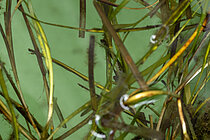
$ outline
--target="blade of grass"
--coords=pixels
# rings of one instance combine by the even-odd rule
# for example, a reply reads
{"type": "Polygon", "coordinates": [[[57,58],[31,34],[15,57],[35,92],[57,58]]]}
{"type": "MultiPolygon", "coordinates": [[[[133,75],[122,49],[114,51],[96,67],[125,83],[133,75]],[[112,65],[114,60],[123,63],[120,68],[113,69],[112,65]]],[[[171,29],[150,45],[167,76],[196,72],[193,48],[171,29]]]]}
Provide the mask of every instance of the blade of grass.
{"type": "MultiPolygon", "coordinates": [[[[205,0],[203,3],[203,7],[201,7],[201,9],[204,8],[202,12],[200,17],[200,21],[197,28],[200,30],[202,27],[207,27],[205,26],[207,25],[203,26],[203,22],[206,20],[207,20],[207,24],[208,26],[209,19],[208,15],[210,14],[207,13],[208,3],[210,1],[205,0]]],[[[198,39],[199,35],[197,36],[196,36],[194,40],[195,40],[192,46],[192,50],[191,48],[190,53],[194,52],[196,50],[197,42],[198,44],[198,39]]]]}
{"type": "MultiPolygon", "coordinates": [[[[156,14],[158,18],[159,17],[160,18],[161,17],[161,14],[159,12],[156,11],[159,9],[159,6],[158,5],[162,5],[160,4],[159,0],[154,3],[158,2],[158,4],[154,7],[149,6],[149,4],[146,1],[143,0],[135,0],[136,2],[141,4],[147,7],[148,7],[149,10],[151,11],[149,13],[148,15],[150,15],[150,17],[153,17],[151,15],[153,14],[153,15],[156,14]],[[158,7],[158,8],[157,8],[158,7]],[[157,10],[156,9],[157,9],[157,10]]],[[[152,4],[153,5],[153,4],[152,4]]]]}
{"type": "MultiPolygon", "coordinates": [[[[37,31],[38,31],[37,35],[40,45],[42,49],[43,55],[45,59],[46,66],[48,70],[49,74],[49,99],[48,112],[48,116],[46,124],[46,130],[50,124],[51,118],[52,120],[53,112],[53,71],[52,60],[50,50],[46,36],[43,29],[41,25],[38,21],[33,20],[34,26],[36,30],[37,31]]],[[[35,18],[36,18],[36,16],[33,10],[32,4],[30,0],[28,2],[29,6],[28,6],[30,14],[35,18]]]]}
{"type": "MultiPolygon", "coordinates": [[[[61,110],[58,105],[57,100],[58,99],[54,97],[54,108],[58,117],[61,123],[64,119],[64,118],[62,114],[61,110]]],[[[67,128],[67,126],[68,125],[64,124],[63,128],[67,128]]]]}
{"type": "Polygon", "coordinates": [[[15,132],[15,139],[18,140],[19,140],[18,127],[17,122],[18,124],[15,114],[14,109],[11,103],[8,92],[5,82],[2,71],[2,67],[0,64],[0,82],[1,88],[3,92],[4,96],[9,107],[10,113],[11,111],[12,120],[13,128],[15,132]]]}
{"type": "MultiPolygon", "coordinates": [[[[17,72],[15,59],[13,45],[12,37],[11,22],[12,18],[11,13],[11,8],[12,2],[11,0],[7,0],[6,3],[6,12],[4,14],[6,35],[6,38],[3,32],[2,26],[1,28],[1,32],[4,39],[5,43],[8,53],[10,62],[14,76],[18,89],[20,94],[16,96],[20,97],[19,98],[19,99],[27,111],[29,116],[30,117],[32,122],[33,122],[32,117],[31,119],[30,114],[24,99],[20,84],[19,79],[17,72]]],[[[34,127],[37,132],[38,136],[39,134],[39,133],[37,129],[36,128],[36,126],[34,126],[34,127]]],[[[28,126],[29,131],[30,130],[30,126],[29,128],[28,122],[26,122],[28,126]]]]}
{"type": "Polygon", "coordinates": [[[146,98],[147,98],[158,95],[170,95],[174,97],[180,97],[175,95],[175,94],[170,93],[166,91],[154,90],[149,90],[151,91],[147,91],[135,94],[136,95],[131,94],[134,96],[130,96],[124,103],[126,105],[130,105],[135,104],[140,101],[146,98]]]}
{"type": "Polygon", "coordinates": [[[164,21],[163,25],[156,34],[156,38],[157,44],[160,44],[167,34],[166,35],[167,31],[166,31],[169,26],[174,24],[179,18],[190,4],[193,1],[191,0],[184,0],[176,9],[171,15],[168,19],[169,20],[164,21]]]}
{"type": "MultiPolygon", "coordinates": [[[[23,8],[22,5],[23,4],[20,4],[19,9],[24,12],[22,12],[22,13],[24,20],[26,24],[26,26],[28,30],[30,37],[36,53],[35,53],[37,57],[37,59],[41,72],[43,76],[43,79],[44,83],[47,96],[48,98],[47,90],[48,92],[48,87],[46,77],[46,71],[44,67],[43,60],[42,62],[41,56],[39,52],[39,49],[34,36],[32,30],[30,26],[30,24],[25,14],[23,13],[25,13],[23,8]]],[[[35,125],[34,127],[34,123],[33,126],[35,129],[36,131],[35,125]]],[[[38,133],[39,137],[41,137],[40,133],[39,135],[38,133]]]]}
{"type": "Polygon", "coordinates": [[[171,140],[176,140],[177,134],[180,127],[180,123],[178,123],[175,127],[175,129],[171,135],[171,140]]]}
{"type": "MultiPolygon", "coordinates": [[[[206,78],[205,78],[200,86],[197,91],[194,95],[195,96],[191,96],[191,104],[192,106],[195,102],[197,98],[199,93],[206,84],[210,78],[209,75],[210,77],[210,72],[208,72],[206,78]]],[[[210,62],[209,63],[210,65],[210,62]]],[[[201,69],[200,70],[201,72],[201,69]]]]}
{"type": "Polygon", "coordinates": [[[141,31],[153,29],[162,26],[160,25],[148,25],[144,27],[129,28],[123,28],[116,25],[113,25],[113,26],[117,33],[118,32],[128,32],[141,31]]]}
{"type": "Polygon", "coordinates": [[[201,32],[204,28],[204,27],[206,24],[207,19],[205,19],[203,23],[203,28],[202,26],[200,30],[197,29],[199,28],[197,28],[188,40],[175,55],[161,68],[162,69],[158,71],[151,79],[147,81],[147,84],[150,84],[152,82],[164,72],[177,58],[184,52],[191,43],[196,36],[201,33],[201,32]]]}
{"type": "Polygon", "coordinates": [[[32,19],[37,21],[38,22],[48,25],[59,27],[73,30],[85,31],[88,32],[99,33],[104,32],[104,31],[100,29],[101,30],[95,29],[86,29],[80,28],[69,26],[63,25],[52,23],[51,23],[37,19],[38,18],[35,18],[29,14],[25,12],[24,11],[23,9],[19,8],[19,9],[22,13],[23,14],[32,19]]]}
{"type": "Polygon", "coordinates": [[[103,126],[107,128],[110,128],[115,130],[119,130],[132,133],[140,136],[144,138],[155,139],[164,139],[164,135],[162,133],[152,129],[148,128],[141,127],[137,127],[132,125],[128,125],[124,123],[122,123],[115,121],[111,121],[104,118],[104,119],[101,120],[102,127],[103,126]]]}
{"type": "Polygon", "coordinates": [[[112,21],[115,16],[121,11],[123,7],[126,7],[124,6],[128,4],[129,1],[130,3],[130,0],[123,0],[117,8],[113,11],[109,17],[110,21],[112,21]]]}
{"type": "Polygon", "coordinates": [[[63,122],[61,122],[58,126],[51,134],[47,139],[47,140],[51,140],[51,139],[59,129],[71,119],[85,109],[89,106],[89,102],[87,103],[86,103],[82,106],[76,110],[66,118],[65,118],[63,122]]]}
{"type": "MultiPolygon", "coordinates": [[[[0,100],[0,112],[2,112],[6,118],[6,119],[10,124],[12,121],[12,117],[11,113],[4,103],[3,103],[1,99],[0,100]]],[[[20,132],[29,140],[36,140],[36,138],[32,135],[30,135],[32,134],[28,132],[22,125],[18,124],[18,123],[17,121],[17,126],[20,132]]]]}
{"type": "Polygon", "coordinates": [[[178,116],[177,104],[176,103],[174,100],[169,101],[168,99],[170,98],[166,98],[165,102],[164,102],[160,117],[159,116],[159,120],[156,128],[157,131],[162,131],[160,132],[166,133],[168,128],[169,130],[172,125],[173,128],[173,124],[176,124],[180,122],[177,120],[178,116]]]}
{"type": "Polygon", "coordinates": [[[166,111],[168,98],[166,99],[165,100],[163,104],[163,107],[162,107],[160,115],[158,121],[156,128],[156,131],[159,131],[160,129],[161,123],[162,123],[165,112],[166,111]]]}
{"type": "MultiPolygon", "coordinates": [[[[141,72],[143,76],[145,76],[149,74],[150,72],[150,74],[157,68],[163,64],[170,58],[170,54],[165,55],[167,56],[162,57],[156,62],[153,64],[152,64],[147,68],[141,72]]],[[[130,96],[131,96],[140,91],[142,90],[139,88],[137,89],[130,94],[130,96]]],[[[136,81],[132,78],[131,79],[129,83],[131,85],[136,81]]],[[[136,64],[137,66],[139,65],[137,64],[136,64]]]]}
{"type": "Polygon", "coordinates": [[[191,116],[186,107],[184,105],[183,107],[183,112],[186,119],[187,124],[188,128],[190,131],[191,136],[193,140],[197,140],[198,139],[195,133],[195,131],[193,127],[193,123],[191,117],[191,116]]]}
{"type": "Polygon", "coordinates": [[[184,136],[184,140],[190,140],[190,138],[187,132],[187,130],[186,123],[184,119],[184,115],[182,110],[182,106],[181,99],[178,99],[177,102],[179,115],[180,121],[181,122],[182,130],[184,136]]]}
{"type": "MultiPolygon", "coordinates": [[[[159,0],[155,1],[153,4],[149,5],[149,4],[145,7],[139,8],[135,8],[125,7],[121,7],[124,9],[136,10],[140,10],[152,7],[153,6],[159,2],[159,0]]],[[[105,0],[97,0],[100,1],[102,3],[106,4],[111,6],[118,7],[119,5],[109,1],[105,0]]]]}
{"type": "MultiPolygon", "coordinates": [[[[89,29],[80,28],[69,26],[63,25],[52,23],[47,22],[33,17],[22,10],[21,9],[21,8],[18,9],[28,17],[41,23],[51,26],[59,27],[73,30],[77,30],[82,31],[96,33],[104,33],[104,30],[99,28],[95,28],[89,29]]],[[[150,27],[149,25],[145,27],[139,27],[135,28],[121,29],[120,27],[120,29],[114,25],[113,25],[115,30],[118,32],[127,32],[140,31],[150,29],[152,29],[156,27],[159,27],[159,25],[155,26],[151,25],[150,27]]],[[[133,25],[132,23],[131,25],[133,25]]]]}
{"type": "Polygon", "coordinates": [[[206,50],[205,56],[204,56],[202,68],[199,76],[195,86],[192,93],[194,96],[195,92],[195,91],[198,85],[204,70],[207,60],[208,56],[209,58],[210,46],[210,41],[206,50]]]}
{"type": "Polygon", "coordinates": [[[23,10],[22,14],[24,18],[29,34],[33,45],[34,47],[34,54],[36,54],[37,59],[39,66],[40,69],[43,77],[44,85],[47,97],[48,99],[49,93],[49,89],[46,77],[46,70],[45,68],[41,57],[42,57],[37,44],[31,28],[28,20],[25,14],[23,13],[25,13],[23,8],[21,4],[20,5],[19,10],[20,8],[22,12],[23,10]]]}
{"type": "Polygon", "coordinates": [[[153,129],[153,119],[152,115],[149,115],[150,124],[150,128],[153,129]]]}
{"type": "Polygon", "coordinates": [[[197,61],[200,56],[198,56],[203,54],[199,52],[201,51],[200,50],[206,46],[205,43],[205,42],[210,41],[209,39],[208,41],[210,34],[210,32],[206,32],[204,35],[202,40],[200,44],[196,49],[192,57],[188,60],[189,62],[193,60],[193,59],[196,60],[197,58],[197,61]]]}
{"type": "MultiPolygon", "coordinates": [[[[83,74],[69,66],[54,58],[52,58],[52,62],[71,72],[79,77],[85,81],[89,81],[89,78],[83,74]]],[[[99,88],[99,89],[103,89],[107,92],[109,92],[109,90],[105,88],[101,85],[96,82],[94,82],[95,86],[99,88]]],[[[36,53],[34,50],[30,49],[29,50],[30,52],[35,53],[36,53]]]]}
{"type": "MultiPolygon", "coordinates": [[[[188,19],[182,26],[179,31],[175,34],[168,45],[168,46],[172,46],[171,45],[177,38],[187,25],[191,20],[192,19],[188,19]]],[[[193,17],[194,17],[196,13],[200,8],[200,5],[195,11],[192,16],[193,17]]],[[[195,6],[199,3],[197,3],[193,6],[195,6]]]]}
{"type": "Polygon", "coordinates": [[[90,115],[85,119],[79,123],[74,127],[60,136],[54,139],[57,140],[62,140],[66,138],[81,128],[89,122],[92,117],[92,114],[90,115]]]}
{"type": "MultiPolygon", "coordinates": [[[[85,29],[86,25],[86,0],[80,0],[80,17],[79,24],[79,28],[81,28],[85,29]]],[[[79,37],[84,38],[85,36],[85,31],[79,31],[79,37]]]]}
{"type": "Polygon", "coordinates": [[[170,15],[171,12],[169,8],[169,1],[165,0],[160,0],[160,3],[162,3],[160,7],[161,16],[161,20],[163,24],[166,20],[167,20],[170,15]]]}
{"type": "MultiPolygon", "coordinates": [[[[52,59],[53,63],[54,63],[69,71],[73,73],[85,81],[89,81],[89,78],[83,74],[69,66],[65,64],[60,61],[53,58],[52,59]]],[[[95,86],[99,88],[99,89],[103,89],[108,92],[109,92],[109,90],[105,88],[101,85],[96,82],[94,82],[95,86]]]]}
{"type": "MultiPolygon", "coordinates": [[[[32,121],[31,123],[30,118],[27,114],[27,112],[24,107],[25,106],[22,106],[16,102],[12,99],[10,99],[12,103],[16,108],[24,117],[27,121],[25,122],[29,122],[33,127],[32,121]]],[[[9,74],[2,62],[0,61],[2,68],[5,73],[7,77],[7,78],[12,86],[17,95],[21,94],[19,92],[19,91],[16,86],[12,79],[12,78],[9,74]]],[[[30,112],[30,115],[32,118],[40,133],[42,131],[43,130],[39,128],[42,128],[39,126],[41,126],[31,114],[30,112]],[[38,127],[37,125],[38,124],[38,127]]],[[[0,93],[2,96],[4,95],[0,92],[0,93]]]]}
{"type": "MultiPolygon", "coordinates": [[[[32,125],[32,124],[27,114],[27,113],[22,105],[18,103],[14,100],[10,98],[11,102],[23,117],[32,125]]],[[[34,115],[31,115],[40,133],[41,132],[43,131],[43,128],[33,116],[34,115]]],[[[1,92],[0,91],[0,95],[4,97],[3,93],[1,92]]]]}
{"type": "MultiPolygon", "coordinates": [[[[192,94],[191,93],[190,84],[186,84],[184,88],[184,98],[183,96],[184,103],[189,104],[190,100],[192,94]]],[[[183,71],[183,75],[185,78],[188,74],[189,73],[188,70],[189,65],[187,65],[189,64],[185,65],[184,72],[183,71]]]]}
{"type": "MultiPolygon", "coordinates": [[[[159,67],[159,66],[163,64],[169,59],[170,55],[168,54],[165,56],[160,58],[158,61],[151,65],[147,68],[141,72],[143,76],[145,76],[151,72],[152,71],[159,67]]],[[[137,67],[141,64],[142,61],[141,60],[136,63],[137,67]]],[[[132,78],[130,82],[132,84],[135,82],[133,78],[132,78]]]]}
{"type": "MultiPolygon", "coordinates": [[[[140,125],[144,127],[145,128],[149,128],[142,122],[141,121],[138,117],[139,114],[143,107],[142,105],[140,108],[139,107],[135,114],[133,114],[127,111],[124,111],[125,113],[131,115],[129,116],[133,116],[132,120],[130,124],[130,125],[134,125],[136,121],[137,122],[140,124],[142,124],[140,125]]],[[[128,134],[128,132],[123,132],[120,136],[116,138],[116,140],[120,140],[125,139],[125,138],[128,134]]]]}
{"type": "Polygon", "coordinates": [[[94,5],[100,16],[104,25],[105,25],[109,32],[112,36],[122,55],[126,62],[130,68],[139,85],[143,90],[147,90],[148,88],[148,87],[140,73],[137,68],[134,62],[129,54],[122,41],[118,36],[114,30],[113,27],[107,18],[105,14],[102,10],[99,4],[94,0],[94,5]]]}
{"type": "MultiPolygon", "coordinates": [[[[13,70],[14,77],[16,77],[15,79],[17,84],[18,90],[20,92],[16,92],[19,99],[22,104],[27,112],[31,122],[32,122],[34,128],[39,136],[40,136],[39,132],[36,127],[36,126],[33,121],[32,117],[30,115],[28,108],[24,99],[24,97],[22,93],[22,91],[20,87],[19,80],[16,69],[16,67],[17,66],[13,65],[14,63],[14,60],[13,62],[12,57],[8,57],[11,58],[11,61],[13,64],[10,65],[12,65],[14,72],[13,70]]],[[[3,31],[3,29],[0,23],[0,31],[2,35],[5,42],[5,44],[7,47],[9,56],[11,55],[11,51],[9,49],[9,44],[3,31]]]]}
{"type": "Polygon", "coordinates": [[[195,112],[194,112],[193,116],[195,116],[202,107],[209,101],[210,101],[210,97],[206,99],[204,100],[206,101],[204,101],[197,107],[195,112]]]}
{"type": "MultiPolygon", "coordinates": [[[[134,22],[132,28],[133,28],[138,25],[139,23],[142,22],[144,19],[146,19],[150,14],[152,12],[152,10],[148,13],[144,15],[142,18],[137,21],[135,23],[134,22]]],[[[155,46],[150,49],[150,51],[146,54],[147,57],[148,53],[151,54],[153,51],[156,50],[157,47],[155,46]],[[152,51],[152,52],[151,52],[152,51]],[[151,53],[150,52],[151,52],[151,53]]],[[[126,35],[124,36],[123,42],[125,41],[130,32],[127,32],[126,35]]],[[[159,18],[161,18],[161,16],[160,13],[156,12],[156,14],[159,18]]],[[[145,3],[143,0],[141,0],[142,2],[145,3]]],[[[158,5],[161,3],[158,3],[158,5]]],[[[145,61],[145,58],[144,61],[145,61]]],[[[150,9],[150,8],[149,8],[150,9]]]]}
{"type": "Polygon", "coordinates": [[[89,86],[91,101],[91,105],[93,110],[96,111],[97,109],[97,102],[96,98],[97,99],[95,91],[94,78],[94,54],[95,40],[95,36],[90,36],[90,40],[88,54],[88,70],[89,82],[89,86]]]}
{"type": "Polygon", "coordinates": [[[6,11],[4,13],[4,18],[5,26],[6,36],[9,43],[10,50],[11,56],[9,57],[13,58],[11,60],[10,60],[12,64],[15,65],[15,64],[16,63],[11,61],[13,59],[14,60],[14,52],[13,45],[12,36],[11,21],[10,23],[11,15],[11,11],[12,1],[10,0],[6,0],[6,11]]]}
{"type": "MultiPolygon", "coordinates": [[[[182,81],[182,83],[180,83],[178,87],[176,89],[174,93],[176,94],[182,90],[185,86],[187,84],[192,80],[195,76],[196,75],[199,73],[200,73],[201,69],[201,67],[197,69],[194,73],[195,74],[190,74],[191,72],[188,74],[190,75],[186,76],[185,80],[182,81]]],[[[206,66],[210,65],[210,62],[208,63],[207,63],[205,67],[208,67],[206,66]]]]}
{"type": "MultiPolygon", "coordinates": [[[[111,117],[111,118],[114,116],[112,116],[114,113],[115,119],[119,116],[122,109],[119,104],[119,98],[124,94],[125,94],[128,89],[127,88],[125,85],[126,82],[127,84],[128,78],[123,74],[121,75],[120,76],[117,85],[111,91],[107,93],[106,93],[104,89],[101,94],[102,95],[99,102],[98,108],[95,114],[99,115],[100,116],[107,116],[108,118],[111,117]]],[[[94,137],[92,132],[96,132],[97,130],[98,124],[97,126],[95,119],[97,118],[93,118],[92,123],[93,121],[92,126],[87,136],[86,137],[88,140],[94,137]]],[[[111,81],[107,81],[105,87],[108,87],[110,82],[111,81]]]]}

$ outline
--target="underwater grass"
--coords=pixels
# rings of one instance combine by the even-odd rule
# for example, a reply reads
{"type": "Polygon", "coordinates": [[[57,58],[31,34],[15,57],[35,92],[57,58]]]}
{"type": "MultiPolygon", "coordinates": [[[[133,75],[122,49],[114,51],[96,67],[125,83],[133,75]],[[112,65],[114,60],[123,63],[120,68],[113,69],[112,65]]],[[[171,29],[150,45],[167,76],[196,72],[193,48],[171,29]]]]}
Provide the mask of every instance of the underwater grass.
{"type": "MultiPolygon", "coordinates": [[[[11,0],[0,1],[5,4],[5,8],[3,16],[3,20],[0,24],[1,35],[4,42],[1,43],[1,47],[5,47],[7,52],[8,64],[0,60],[0,83],[1,87],[0,110],[3,116],[13,128],[12,139],[20,139],[20,135],[32,140],[37,139],[66,139],[83,127],[88,125],[88,131],[84,139],[94,139],[98,138],[109,139],[202,139],[210,138],[209,133],[209,129],[205,127],[210,125],[209,107],[209,99],[208,95],[202,96],[204,87],[207,87],[209,79],[209,66],[210,62],[209,57],[210,46],[209,39],[209,22],[210,12],[208,0],[195,1],[193,0],[172,1],[162,0],[154,1],[132,0],[95,0],[91,1],[79,0],[79,8],[78,27],[49,22],[42,19],[35,13],[37,9],[33,9],[33,0],[18,0],[16,3],[11,0]],[[15,57],[16,53],[16,47],[12,33],[15,29],[12,24],[14,15],[18,12],[22,15],[22,20],[28,32],[28,37],[32,43],[33,49],[27,49],[37,61],[36,67],[40,70],[47,104],[48,108],[44,124],[39,122],[29,108],[30,101],[24,99],[26,95],[22,90],[23,85],[19,78],[21,72],[17,68],[18,63],[15,57]],[[82,39],[89,38],[88,58],[88,74],[86,75],[74,68],[54,58],[48,38],[48,34],[44,31],[46,26],[52,27],[51,29],[58,27],[66,30],[79,32],[79,36],[75,32],[75,36],[82,39]],[[62,112],[57,100],[60,97],[55,97],[55,75],[53,63],[76,76],[81,82],[76,84],[89,95],[88,99],[72,112],[62,112]],[[133,33],[144,31],[149,32],[151,29],[154,33],[150,39],[144,41],[149,45],[145,54],[138,56],[137,60],[132,57],[132,53],[129,52],[129,44],[125,42],[133,33]],[[105,58],[105,74],[104,84],[100,84],[96,81],[95,60],[97,54],[95,50],[98,46],[104,50],[105,58]],[[100,23],[102,27],[94,27],[87,25],[87,15],[88,11],[87,4],[91,4],[98,16],[96,18],[100,23]],[[119,23],[121,17],[126,18],[125,11],[129,13],[134,10],[146,12],[133,22],[127,20],[127,23],[119,23]],[[144,65],[149,59],[153,58],[158,49],[165,47],[165,51],[161,52],[156,60],[148,65],[144,65]],[[74,118],[80,118],[75,126],[67,127],[67,124],[74,118]],[[159,22],[154,22],[147,25],[144,21],[155,18],[159,18],[159,22]],[[54,121],[55,117],[53,112],[56,112],[59,125],[54,121]],[[15,91],[17,98],[11,95],[11,90],[15,91]],[[12,73],[8,72],[8,66],[11,66],[12,73]],[[26,123],[19,121],[19,117],[23,118],[26,123]],[[8,79],[10,86],[5,84],[8,79]],[[159,103],[160,98],[164,103],[159,103]],[[63,114],[69,114],[65,118],[63,114]],[[62,133],[57,133],[62,129],[62,133]],[[91,33],[90,38],[88,33],[91,33]],[[13,89],[8,90],[9,87],[13,89]]],[[[142,43],[136,40],[137,46],[142,43]]],[[[77,96],[81,96],[79,91],[77,91],[77,96]]],[[[71,102],[67,102],[68,106],[71,106],[71,102]]],[[[70,86],[76,83],[72,82],[70,86]]]]}

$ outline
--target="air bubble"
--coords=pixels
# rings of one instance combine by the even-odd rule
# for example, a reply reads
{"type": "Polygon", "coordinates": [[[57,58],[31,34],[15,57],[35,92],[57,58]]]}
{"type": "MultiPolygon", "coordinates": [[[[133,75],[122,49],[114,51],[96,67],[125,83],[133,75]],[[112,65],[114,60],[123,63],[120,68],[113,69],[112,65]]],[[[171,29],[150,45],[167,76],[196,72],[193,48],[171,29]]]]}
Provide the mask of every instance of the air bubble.
{"type": "Polygon", "coordinates": [[[129,107],[125,105],[124,106],[124,101],[126,101],[129,97],[129,95],[127,94],[123,94],[125,95],[121,96],[120,100],[120,104],[123,109],[125,110],[129,110],[129,107]]]}
{"type": "Polygon", "coordinates": [[[132,106],[133,108],[137,108],[138,107],[146,104],[150,104],[156,102],[158,100],[151,100],[147,101],[143,101],[132,106]]]}
{"type": "Polygon", "coordinates": [[[98,115],[95,115],[95,122],[99,127],[99,120],[102,118],[98,115]]]}
{"type": "Polygon", "coordinates": [[[112,135],[114,131],[112,129],[109,133],[109,135],[112,135]]]}
{"type": "Polygon", "coordinates": [[[92,135],[93,135],[98,138],[102,138],[102,139],[106,138],[106,135],[98,133],[94,131],[91,131],[92,135]]]}
{"type": "Polygon", "coordinates": [[[91,125],[92,125],[92,120],[89,120],[88,124],[91,125]]]}
{"type": "Polygon", "coordinates": [[[150,38],[150,42],[153,44],[157,43],[156,36],[157,35],[152,35],[150,38]]]}

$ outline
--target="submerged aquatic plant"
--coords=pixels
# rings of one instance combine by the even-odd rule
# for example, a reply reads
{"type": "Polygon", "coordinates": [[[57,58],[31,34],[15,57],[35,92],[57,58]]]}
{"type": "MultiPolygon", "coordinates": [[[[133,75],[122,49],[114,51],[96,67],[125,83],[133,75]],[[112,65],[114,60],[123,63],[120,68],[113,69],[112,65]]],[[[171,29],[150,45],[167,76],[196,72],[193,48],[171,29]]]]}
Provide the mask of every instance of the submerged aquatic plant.
{"type": "MultiPolygon", "coordinates": [[[[194,0],[160,0],[149,2],[142,0],[94,0],[92,1],[80,0],[80,8],[79,27],[70,26],[52,23],[39,18],[34,9],[31,0],[18,0],[16,4],[10,0],[0,1],[0,10],[5,9],[3,16],[4,25],[0,24],[0,30],[4,43],[1,43],[1,47],[5,47],[8,54],[8,62],[4,62],[0,59],[0,83],[1,87],[0,110],[4,117],[13,127],[13,132],[10,138],[19,139],[21,134],[28,139],[65,139],[85,125],[89,125],[89,131],[84,138],[89,139],[99,138],[108,139],[127,139],[127,137],[134,139],[205,139],[210,138],[209,133],[209,98],[206,94],[204,98],[200,95],[208,82],[209,78],[210,53],[209,32],[209,22],[210,12],[208,0],[192,1],[194,0]],[[17,12],[21,14],[29,35],[33,48],[27,49],[31,54],[35,55],[38,63],[37,66],[40,69],[46,95],[48,107],[47,116],[45,123],[39,122],[28,107],[30,102],[26,100],[19,77],[19,73],[15,56],[15,47],[12,34],[15,30],[12,25],[13,21],[13,17],[17,12]],[[50,49],[50,44],[44,31],[43,25],[53,26],[78,31],[80,39],[88,36],[86,32],[91,33],[89,42],[88,55],[88,76],[65,64],[54,57],[50,49]],[[64,117],[57,100],[60,97],[55,97],[54,82],[54,67],[53,63],[70,72],[77,76],[82,81],[78,85],[90,95],[86,103],[81,103],[81,106],[73,112],[64,112],[70,116],[64,117]],[[126,39],[135,32],[148,31],[152,29],[153,34],[146,42],[149,46],[147,46],[147,52],[136,60],[129,51],[129,44],[126,44],[126,39]],[[106,64],[104,84],[99,84],[96,79],[94,68],[95,51],[96,45],[105,51],[105,62],[106,64]],[[101,27],[92,27],[87,30],[86,25],[88,8],[87,3],[92,5],[100,18],[101,27]],[[131,23],[128,19],[126,24],[119,22],[122,17],[126,19],[126,13],[130,13],[133,10],[142,10],[145,15],[141,15],[139,19],[133,19],[137,22],[131,23]],[[82,118],[87,117],[74,126],[69,128],[66,124],[74,117],[82,118]],[[146,65],[151,58],[155,57],[155,54],[159,48],[162,48],[163,52],[159,52],[156,60],[146,65]],[[53,122],[53,111],[57,114],[60,124],[53,122]],[[143,22],[149,18],[158,20],[148,25],[143,22]],[[11,87],[15,92],[18,98],[16,99],[9,93],[11,87]],[[23,118],[27,124],[23,125],[19,118],[23,118]],[[8,65],[11,65],[12,73],[8,72],[8,65]],[[62,128],[65,132],[61,134],[57,134],[62,128]],[[83,81],[87,82],[89,86],[83,85],[83,81]],[[4,81],[9,81],[10,86],[4,81]],[[96,38],[98,34],[103,35],[96,38]],[[149,119],[145,118],[149,115],[149,119]]],[[[67,102],[66,105],[71,106],[71,102],[67,102]]],[[[137,46],[142,43],[137,40],[137,46]]]]}

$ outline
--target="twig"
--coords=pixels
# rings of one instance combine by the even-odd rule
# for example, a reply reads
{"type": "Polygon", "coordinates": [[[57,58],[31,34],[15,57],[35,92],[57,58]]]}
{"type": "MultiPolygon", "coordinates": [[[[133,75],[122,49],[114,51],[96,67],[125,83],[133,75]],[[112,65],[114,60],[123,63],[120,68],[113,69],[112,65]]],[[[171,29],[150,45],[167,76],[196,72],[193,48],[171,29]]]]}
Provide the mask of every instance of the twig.
{"type": "Polygon", "coordinates": [[[97,98],[95,92],[94,77],[94,52],[95,42],[95,38],[94,36],[90,36],[90,40],[88,54],[88,68],[89,84],[90,93],[91,101],[91,105],[93,110],[96,111],[97,109],[97,104],[96,100],[97,98]]]}

